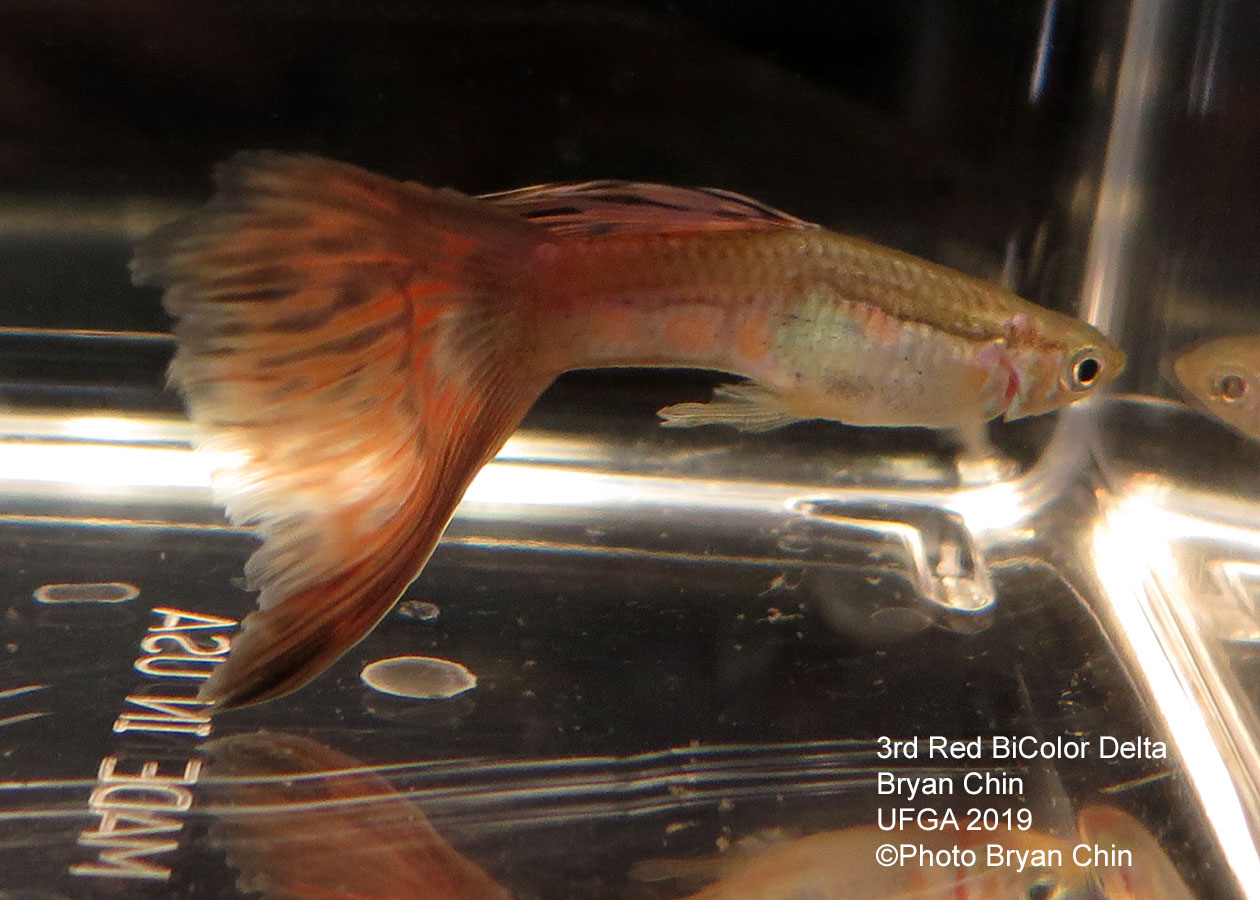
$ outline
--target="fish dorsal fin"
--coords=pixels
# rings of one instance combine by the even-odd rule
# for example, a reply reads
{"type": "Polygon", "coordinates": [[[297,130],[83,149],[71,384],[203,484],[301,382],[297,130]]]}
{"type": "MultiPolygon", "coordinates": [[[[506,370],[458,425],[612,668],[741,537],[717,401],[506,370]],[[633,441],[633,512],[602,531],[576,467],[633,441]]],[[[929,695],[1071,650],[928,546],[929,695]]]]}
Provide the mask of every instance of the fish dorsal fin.
{"type": "Polygon", "coordinates": [[[773,229],[777,228],[810,229],[819,227],[740,194],[713,188],[682,188],[657,184],[609,180],[582,183],[542,185],[482,196],[557,235],[595,237],[636,232],[669,233],[773,229]]]}

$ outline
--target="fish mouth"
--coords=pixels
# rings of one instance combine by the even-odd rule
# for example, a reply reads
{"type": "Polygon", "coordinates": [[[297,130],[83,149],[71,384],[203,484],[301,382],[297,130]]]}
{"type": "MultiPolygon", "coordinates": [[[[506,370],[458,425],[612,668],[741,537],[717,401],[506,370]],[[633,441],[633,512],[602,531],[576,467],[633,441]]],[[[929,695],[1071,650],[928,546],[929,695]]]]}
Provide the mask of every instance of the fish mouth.
{"type": "Polygon", "coordinates": [[[1158,367],[1159,374],[1163,380],[1180,390],[1184,390],[1184,384],[1178,371],[1180,361],[1184,355],[1176,352],[1168,352],[1161,357],[1158,367]]]}
{"type": "Polygon", "coordinates": [[[1159,363],[1159,373],[1188,407],[1212,412],[1212,408],[1207,399],[1194,389],[1194,385],[1206,383],[1208,378],[1203,366],[1199,365],[1196,354],[1197,346],[1187,350],[1171,351],[1162,356],[1159,363]]]}
{"type": "Polygon", "coordinates": [[[1007,383],[1004,395],[1005,409],[1009,410],[1019,394],[1020,384],[1020,379],[1018,371],[1013,367],[1008,367],[1007,374],[1007,383]]]}

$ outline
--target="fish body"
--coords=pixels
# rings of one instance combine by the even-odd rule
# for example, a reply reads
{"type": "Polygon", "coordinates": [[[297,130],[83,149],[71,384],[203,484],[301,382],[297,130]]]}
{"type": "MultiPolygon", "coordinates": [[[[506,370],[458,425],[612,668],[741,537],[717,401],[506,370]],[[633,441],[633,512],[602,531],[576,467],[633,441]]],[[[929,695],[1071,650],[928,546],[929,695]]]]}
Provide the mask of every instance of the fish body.
{"type": "Polygon", "coordinates": [[[279,696],[310,680],[370,630],[420,571],[474,474],[501,446],[539,394],[563,371],[602,366],[685,366],[721,370],[748,380],[719,388],[710,403],[680,403],[660,411],[667,427],[724,424],[756,432],[815,417],[868,426],[975,427],[996,416],[1012,419],[1056,409],[1106,385],[1124,366],[1124,354],[1091,327],[978,280],[891,249],[833,233],[734,193],[617,182],[535,187],[477,198],[400,182],[317,157],[244,152],[216,169],[217,193],[201,211],[156,231],[137,249],[132,268],[137,283],[163,287],[179,343],[170,378],[183,391],[201,445],[220,454],[214,487],[233,521],[254,526],[264,541],[245,569],[261,609],[247,618],[229,657],[205,684],[202,697],[226,707],[279,696]]]}
{"type": "MultiPolygon", "coordinates": [[[[743,404],[723,411],[708,403],[673,408],[664,415],[670,424],[707,424],[714,420],[754,429],[814,417],[867,426],[963,427],[1002,415],[1014,418],[1060,405],[1062,354],[1051,349],[1036,365],[1054,366],[1053,379],[1021,360],[1020,328],[1034,328],[1031,305],[993,286],[868,243],[817,228],[671,235],[629,235],[573,241],[538,270],[546,287],[541,307],[553,337],[554,368],[639,365],[690,366],[733,372],[757,384],[755,393],[741,386],[743,404]]],[[[1070,334],[1082,331],[1078,322],[1040,310],[1038,317],[1070,334]]]]}
{"type": "Polygon", "coordinates": [[[1164,368],[1170,379],[1190,402],[1249,438],[1260,440],[1260,335],[1240,335],[1214,339],[1197,344],[1166,361],[1164,368]]]}

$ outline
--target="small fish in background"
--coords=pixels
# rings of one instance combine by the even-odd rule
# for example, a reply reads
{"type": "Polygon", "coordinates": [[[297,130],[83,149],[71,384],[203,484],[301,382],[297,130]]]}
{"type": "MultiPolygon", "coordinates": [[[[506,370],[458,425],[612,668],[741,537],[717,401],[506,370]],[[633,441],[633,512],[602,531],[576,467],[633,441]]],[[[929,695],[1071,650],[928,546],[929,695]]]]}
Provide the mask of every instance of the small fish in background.
{"type": "Polygon", "coordinates": [[[1017,865],[990,867],[985,864],[987,843],[1000,844],[1004,849],[1025,852],[1056,850],[1068,861],[1072,844],[1040,831],[999,831],[959,835],[950,831],[922,831],[910,828],[890,832],[873,825],[863,825],[752,847],[752,852],[738,852],[739,843],[729,851],[705,858],[648,860],[633,867],[631,876],[642,881],[682,880],[688,882],[713,882],[686,900],[896,900],[1002,900],[1035,897],[1039,900],[1068,900],[1087,897],[1088,871],[1069,864],[1059,869],[1028,865],[1021,872],[1017,865]],[[884,866],[877,862],[880,847],[908,844],[948,853],[953,846],[974,850],[980,863],[972,867],[923,865],[913,862],[884,866]]]}
{"type": "Polygon", "coordinates": [[[1126,812],[1108,805],[1092,805],[1081,808],[1077,820],[1081,840],[1108,851],[1127,850],[1132,853],[1132,864],[1121,866],[1097,866],[1095,870],[1106,900],[1196,900],[1181,878],[1175,867],[1157,841],[1143,825],[1126,812]]]}
{"type": "MultiPolygon", "coordinates": [[[[204,806],[218,819],[210,832],[239,873],[238,887],[273,900],[511,900],[511,893],[451,846],[434,829],[422,810],[356,760],[307,738],[265,731],[218,739],[206,745],[209,763],[203,785],[204,806]]],[[[1088,870],[1069,865],[1063,872],[1037,867],[965,868],[878,865],[875,852],[882,844],[910,842],[941,850],[965,842],[956,833],[911,830],[891,833],[870,825],[770,841],[744,839],[724,854],[698,859],[646,861],[635,866],[630,877],[640,881],[680,880],[710,884],[686,900],[1007,900],[1030,897],[1046,900],[1076,898],[1087,883],[1088,870]]],[[[1022,851],[1058,849],[1068,859],[1071,844],[1039,831],[968,832],[981,859],[988,841],[1022,851]]]]}
{"type": "Polygon", "coordinates": [[[1241,335],[1214,339],[1199,343],[1166,359],[1163,367],[1166,375],[1190,403],[1215,417],[1248,438],[1260,440],[1260,335],[1241,335]]]}
{"type": "Polygon", "coordinates": [[[205,684],[200,697],[227,708],[269,699],[306,684],[373,628],[422,569],[474,474],[496,453],[543,390],[563,371],[607,366],[691,367],[724,371],[747,380],[718,388],[710,402],[671,405],[659,413],[670,428],[721,424],[756,432],[818,417],[862,426],[956,428],[973,434],[992,418],[1016,419],[1057,409],[1105,387],[1124,367],[1125,356],[1090,325],[1032,304],[994,285],[885,247],[837,234],[728,191],[609,181],[535,187],[478,197],[399,182],[317,156],[241,153],[216,169],[217,193],[201,211],[157,230],[137,248],[131,268],[137,284],[163,287],[179,345],[169,376],[185,396],[200,446],[219,453],[214,487],[232,522],[254,526],[264,542],[245,568],[261,609],[246,618],[229,657],[205,684]]]}

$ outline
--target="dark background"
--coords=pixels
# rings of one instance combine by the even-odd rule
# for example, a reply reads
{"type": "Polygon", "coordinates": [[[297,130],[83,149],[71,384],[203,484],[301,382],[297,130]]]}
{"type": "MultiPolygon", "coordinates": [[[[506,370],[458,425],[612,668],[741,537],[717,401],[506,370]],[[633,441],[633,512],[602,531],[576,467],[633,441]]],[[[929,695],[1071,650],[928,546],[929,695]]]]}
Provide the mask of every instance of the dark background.
{"type": "Polygon", "coordinates": [[[1041,3],[858,0],[854,2],[515,3],[294,2],[256,3],[0,3],[0,193],[12,215],[0,215],[0,325],[157,330],[165,327],[155,301],[128,288],[122,263],[139,226],[126,224],[117,204],[145,198],[193,202],[207,195],[209,166],[245,147],[317,152],[401,177],[480,193],[541,182],[611,177],[732,188],[834,228],[861,233],[996,279],[1006,274],[1043,302],[1071,308],[1082,249],[1065,236],[1049,260],[1030,260],[1034,232],[1059,217],[1071,175],[1098,155],[1089,135],[1106,113],[1111,73],[1099,55],[1122,23],[1123,6],[1080,2],[1041,3]]]}
{"type": "MultiPolygon", "coordinates": [[[[1108,259],[1118,278],[1100,299],[1104,326],[1131,354],[1123,386],[1160,394],[1159,358],[1194,337],[1255,328],[1255,285],[1260,279],[1260,66],[1260,8],[1241,0],[1139,4],[1124,3],[1075,0],[789,0],[769,4],[714,0],[601,3],[340,2],[81,2],[0,2],[0,328],[162,330],[167,326],[152,295],[131,290],[124,269],[130,246],[156,221],[207,195],[209,166],[243,148],[318,152],[401,177],[482,192],[541,182],[613,177],[726,187],[838,229],[855,232],[1010,285],[1037,302],[1075,313],[1099,217],[1120,216],[1122,240],[1108,259]],[[1131,79],[1121,84],[1127,41],[1131,79]]],[[[1,374],[20,380],[36,355],[0,333],[1,374]]]]}

